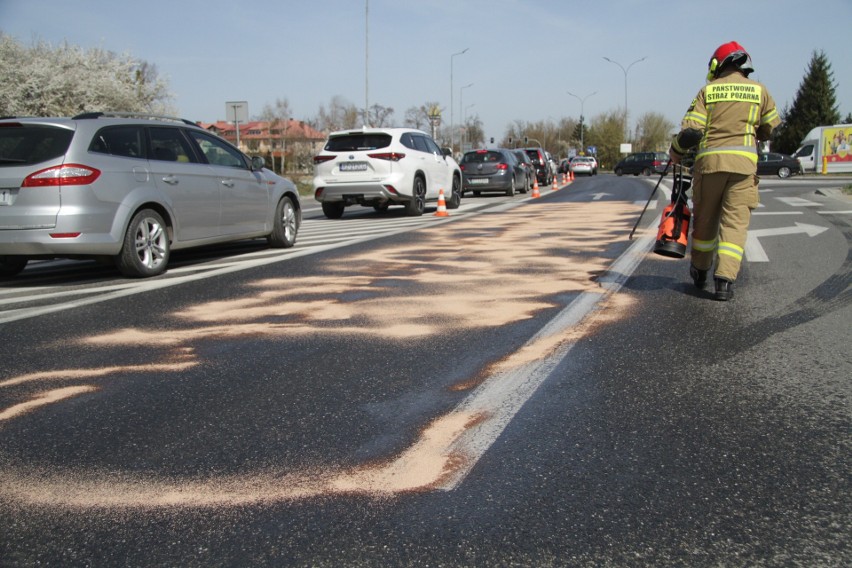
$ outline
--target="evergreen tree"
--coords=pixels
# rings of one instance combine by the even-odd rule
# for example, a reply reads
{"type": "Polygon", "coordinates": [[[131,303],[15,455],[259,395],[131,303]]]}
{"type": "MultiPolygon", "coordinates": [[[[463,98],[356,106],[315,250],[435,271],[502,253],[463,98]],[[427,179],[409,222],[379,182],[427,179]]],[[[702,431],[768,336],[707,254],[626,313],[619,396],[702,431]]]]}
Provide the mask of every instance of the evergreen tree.
{"type": "Polygon", "coordinates": [[[830,125],[838,123],[840,119],[835,93],[836,86],[833,81],[831,66],[824,52],[814,51],[807,72],[800,85],[791,107],[785,107],[780,113],[783,123],[773,134],[772,147],[776,152],[793,153],[810,130],[821,125],[830,125]]]}

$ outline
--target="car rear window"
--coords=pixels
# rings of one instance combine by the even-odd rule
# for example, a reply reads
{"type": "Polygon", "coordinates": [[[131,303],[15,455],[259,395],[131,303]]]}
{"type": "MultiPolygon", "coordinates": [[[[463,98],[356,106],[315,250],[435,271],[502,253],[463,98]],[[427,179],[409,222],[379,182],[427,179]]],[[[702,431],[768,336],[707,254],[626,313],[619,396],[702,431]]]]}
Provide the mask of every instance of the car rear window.
{"type": "Polygon", "coordinates": [[[0,167],[7,166],[33,165],[62,156],[66,153],[74,135],[74,131],[49,125],[33,125],[18,123],[1,123],[0,128],[0,167]]]}
{"type": "Polygon", "coordinates": [[[538,150],[525,150],[531,161],[535,164],[543,164],[543,160],[540,156],[538,150]]]}
{"type": "Polygon", "coordinates": [[[326,144],[324,150],[335,152],[365,150],[373,150],[387,147],[391,144],[392,136],[388,134],[379,134],[371,133],[369,134],[357,133],[331,137],[326,144]]]}
{"type": "Polygon", "coordinates": [[[480,152],[468,152],[463,156],[462,163],[484,163],[499,162],[503,160],[503,156],[500,152],[486,151],[480,152]]]}

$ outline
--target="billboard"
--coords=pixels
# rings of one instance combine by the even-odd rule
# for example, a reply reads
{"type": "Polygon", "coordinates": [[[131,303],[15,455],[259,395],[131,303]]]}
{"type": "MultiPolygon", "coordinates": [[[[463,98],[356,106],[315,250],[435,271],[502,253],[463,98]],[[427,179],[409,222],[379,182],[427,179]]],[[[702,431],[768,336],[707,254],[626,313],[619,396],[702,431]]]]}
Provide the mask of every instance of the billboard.
{"type": "Polygon", "coordinates": [[[841,162],[852,163],[852,126],[844,126],[842,127],[828,127],[823,129],[821,139],[822,151],[829,164],[841,162]]]}

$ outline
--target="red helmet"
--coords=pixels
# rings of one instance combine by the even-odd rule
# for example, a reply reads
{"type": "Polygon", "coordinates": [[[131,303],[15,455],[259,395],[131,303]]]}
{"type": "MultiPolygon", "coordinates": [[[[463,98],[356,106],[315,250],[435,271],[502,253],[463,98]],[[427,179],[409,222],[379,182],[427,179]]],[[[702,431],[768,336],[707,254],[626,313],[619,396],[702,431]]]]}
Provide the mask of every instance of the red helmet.
{"type": "Polygon", "coordinates": [[[738,42],[732,41],[720,46],[716,49],[709,63],[709,68],[708,79],[716,78],[723,68],[729,65],[734,65],[747,76],[754,71],[750,57],[746,50],[738,42]]]}

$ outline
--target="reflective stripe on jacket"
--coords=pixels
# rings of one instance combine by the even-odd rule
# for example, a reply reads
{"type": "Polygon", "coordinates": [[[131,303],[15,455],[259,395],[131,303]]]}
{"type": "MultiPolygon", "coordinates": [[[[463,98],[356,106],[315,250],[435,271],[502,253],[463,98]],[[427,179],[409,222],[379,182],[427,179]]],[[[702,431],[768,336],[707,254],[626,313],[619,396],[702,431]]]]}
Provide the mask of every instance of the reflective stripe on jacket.
{"type": "Polygon", "coordinates": [[[673,140],[672,149],[681,155],[691,149],[683,147],[681,136],[688,129],[703,131],[703,135],[697,147],[695,169],[701,173],[728,172],[751,174],[756,173],[758,142],[769,138],[772,129],[780,123],[775,103],[768,91],[763,85],[746,77],[737,70],[730,70],[702,87],[683,119],[681,125],[681,132],[673,140]]]}

